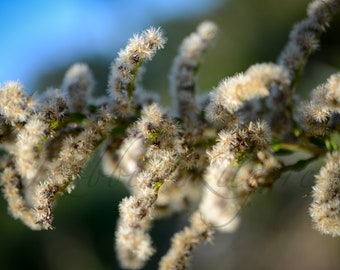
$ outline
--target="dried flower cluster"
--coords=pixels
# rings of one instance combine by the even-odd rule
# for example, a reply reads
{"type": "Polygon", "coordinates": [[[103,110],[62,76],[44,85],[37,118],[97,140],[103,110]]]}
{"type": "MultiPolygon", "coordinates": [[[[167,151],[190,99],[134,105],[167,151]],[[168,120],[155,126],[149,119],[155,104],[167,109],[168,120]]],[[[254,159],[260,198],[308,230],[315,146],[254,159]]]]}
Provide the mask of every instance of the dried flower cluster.
{"type": "Polygon", "coordinates": [[[10,81],[2,85],[0,91],[0,146],[4,153],[1,159],[1,187],[11,215],[35,230],[52,228],[54,202],[63,194],[73,191],[74,182],[89,159],[98,148],[103,152],[102,167],[106,175],[120,179],[132,193],[119,204],[119,218],[115,235],[116,252],[122,267],[128,269],[141,269],[155,251],[149,231],[154,220],[175,213],[187,211],[191,213],[190,222],[183,230],[174,235],[170,249],[159,262],[160,269],[188,269],[191,251],[202,242],[212,241],[213,231],[233,232],[241,221],[239,213],[254,191],[270,187],[285,170],[294,169],[294,164],[286,164],[279,154],[286,150],[308,152],[312,157],[303,163],[325,156],[325,164],[316,177],[310,212],[315,228],[324,234],[340,235],[340,153],[333,135],[338,132],[340,105],[340,73],[332,75],[327,82],[313,89],[311,99],[300,104],[295,101],[295,89],[304,66],[310,54],[317,48],[320,35],[327,27],[333,15],[340,5],[340,0],[315,0],[308,6],[306,19],[294,26],[287,45],[276,63],[255,64],[244,72],[223,80],[200,102],[196,96],[196,75],[205,53],[215,42],[217,27],[213,22],[204,22],[184,40],[173,63],[170,80],[174,111],[172,115],[156,103],[158,98],[144,91],[141,82],[143,63],[152,59],[156,52],[164,47],[165,39],[160,28],[150,28],[131,39],[112,64],[107,97],[93,100],[94,79],[88,66],[82,63],[75,64],[66,73],[60,89],[50,89],[41,95],[26,95],[20,82],[10,81]]]}

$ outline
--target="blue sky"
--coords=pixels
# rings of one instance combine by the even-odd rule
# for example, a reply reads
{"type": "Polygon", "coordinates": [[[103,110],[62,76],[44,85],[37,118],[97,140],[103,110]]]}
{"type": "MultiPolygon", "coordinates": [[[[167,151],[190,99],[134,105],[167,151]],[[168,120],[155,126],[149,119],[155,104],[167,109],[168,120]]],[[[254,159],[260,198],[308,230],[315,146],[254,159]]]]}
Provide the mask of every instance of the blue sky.
{"type": "Polygon", "coordinates": [[[90,54],[114,55],[120,47],[124,45],[129,37],[134,33],[138,32],[151,25],[177,17],[190,17],[216,7],[220,0],[109,0],[72,0],[42,1],[38,0],[24,1],[0,1],[0,83],[9,80],[20,80],[25,86],[27,91],[32,91],[36,78],[35,74],[44,69],[48,69],[62,64],[66,60],[76,61],[78,56],[90,54]]]}

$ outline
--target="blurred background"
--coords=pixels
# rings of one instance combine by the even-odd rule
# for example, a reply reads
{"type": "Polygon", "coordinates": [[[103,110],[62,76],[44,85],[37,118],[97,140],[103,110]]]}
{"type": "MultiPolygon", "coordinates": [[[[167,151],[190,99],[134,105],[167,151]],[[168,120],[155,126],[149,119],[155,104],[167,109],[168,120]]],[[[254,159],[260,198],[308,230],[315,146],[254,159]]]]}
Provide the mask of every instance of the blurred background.
{"type": "MultiPolygon", "coordinates": [[[[212,20],[220,26],[219,38],[214,48],[208,53],[199,73],[199,84],[201,93],[211,90],[223,78],[245,70],[253,63],[276,60],[287,39],[290,30],[294,23],[304,18],[307,0],[272,1],[268,0],[174,0],[170,1],[148,0],[141,1],[133,0],[77,0],[43,1],[33,0],[29,1],[0,1],[0,82],[19,80],[24,84],[26,92],[42,91],[48,87],[59,87],[66,69],[74,62],[85,62],[89,64],[97,80],[97,93],[103,93],[106,88],[110,63],[132,35],[152,25],[162,27],[168,39],[165,49],[161,50],[147,66],[144,82],[145,87],[151,91],[161,93],[163,105],[168,106],[168,72],[181,40],[196,28],[197,24],[204,20],[212,20]]],[[[254,195],[251,201],[240,214],[242,218],[241,226],[235,234],[216,234],[214,243],[202,246],[195,251],[192,262],[192,269],[340,269],[340,239],[321,235],[312,229],[308,211],[313,176],[323,162],[318,160],[305,171],[284,174],[275,184],[272,190],[254,195]]],[[[81,176],[73,193],[60,198],[55,208],[54,230],[37,232],[30,230],[7,214],[7,203],[0,197],[0,269],[86,269],[119,269],[114,252],[113,240],[118,211],[118,203],[128,192],[117,180],[105,178],[100,171],[100,157],[96,157],[89,164],[81,176]]],[[[297,90],[305,98],[309,91],[340,68],[340,17],[336,16],[326,34],[322,36],[321,49],[311,57],[297,90]]],[[[187,218],[186,214],[155,222],[152,234],[158,252],[144,269],[157,269],[157,262],[169,247],[171,235],[183,227],[187,218]]]]}

